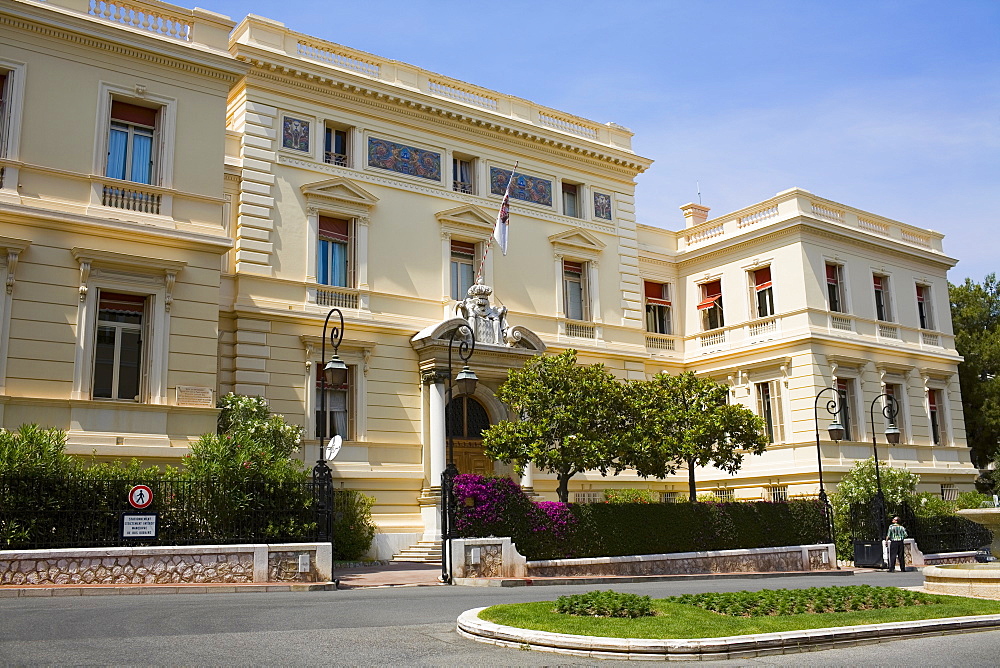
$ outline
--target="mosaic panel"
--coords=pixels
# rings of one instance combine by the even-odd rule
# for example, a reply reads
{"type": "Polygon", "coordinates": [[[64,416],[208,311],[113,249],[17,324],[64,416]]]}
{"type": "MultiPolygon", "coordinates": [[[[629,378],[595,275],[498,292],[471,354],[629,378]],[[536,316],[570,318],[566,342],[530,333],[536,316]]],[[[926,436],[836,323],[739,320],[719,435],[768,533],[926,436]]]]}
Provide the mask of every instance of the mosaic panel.
{"type": "Polygon", "coordinates": [[[310,121],[286,116],[282,120],[282,148],[291,149],[305,152],[309,152],[310,148],[310,121]]]}
{"type": "Polygon", "coordinates": [[[441,181],[441,155],[438,153],[381,139],[370,137],[368,143],[368,162],[370,166],[437,181],[441,181]]]}
{"type": "Polygon", "coordinates": [[[594,214],[596,218],[607,220],[612,220],[612,207],[611,196],[608,194],[594,192],[594,214]]]}
{"type": "MultiPolygon", "coordinates": [[[[516,199],[552,207],[552,181],[530,176],[519,173],[515,173],[511,189],[511,197],[516,199]]],[[[511,170],[505,170],[491,166],[490,171],[491,194],[504,195],[511,174],[511,170]]]]}

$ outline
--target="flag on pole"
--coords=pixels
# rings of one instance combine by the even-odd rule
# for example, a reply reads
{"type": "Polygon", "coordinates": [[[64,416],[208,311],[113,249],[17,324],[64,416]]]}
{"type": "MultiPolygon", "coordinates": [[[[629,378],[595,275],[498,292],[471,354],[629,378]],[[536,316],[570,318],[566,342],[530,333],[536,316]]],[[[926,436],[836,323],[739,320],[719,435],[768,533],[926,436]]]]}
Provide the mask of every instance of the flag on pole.
{"type": "Polygon", "coordinates": [[[507,253],[508,239],[509,215],[509,202],[512,184],[514,179],[517,162],[513,168],[511,173],[497,218],[493,233],[493,237],[497,242],[504,257],[507,253]]]}

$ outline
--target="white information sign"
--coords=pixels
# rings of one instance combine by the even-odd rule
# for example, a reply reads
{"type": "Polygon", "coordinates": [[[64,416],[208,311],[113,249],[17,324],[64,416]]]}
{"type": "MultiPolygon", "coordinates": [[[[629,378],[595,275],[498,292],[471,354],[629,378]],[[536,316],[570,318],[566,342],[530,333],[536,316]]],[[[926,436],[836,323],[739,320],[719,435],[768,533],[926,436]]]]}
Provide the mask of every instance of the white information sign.
{"type": "Polygon", "coordinates": [[[151,513],[135,514],[129,513],[122,514],[121,529],[121,538],[157,538],[157,513],[151,513]]]}

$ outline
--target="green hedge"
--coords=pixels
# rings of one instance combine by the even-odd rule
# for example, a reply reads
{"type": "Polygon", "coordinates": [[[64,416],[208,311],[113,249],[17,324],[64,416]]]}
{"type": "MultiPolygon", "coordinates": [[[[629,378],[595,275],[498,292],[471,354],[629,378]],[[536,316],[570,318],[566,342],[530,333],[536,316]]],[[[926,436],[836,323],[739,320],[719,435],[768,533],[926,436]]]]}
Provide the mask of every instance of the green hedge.
{"type": "Polygon", "coordinates": [[[506,478],[463,475],[457,478],[455,487],[457,527],[462,537],[511,536],[520,553],[533,560],[580,557],[616,556],[767,547],[823,543],[826,539],[826,523],[823,504],[817,500],[796,500],[785,502],[685,503],[670,504],[638,503],[566,504],[551,502],[533,503],[516,484],[506,478]]]}

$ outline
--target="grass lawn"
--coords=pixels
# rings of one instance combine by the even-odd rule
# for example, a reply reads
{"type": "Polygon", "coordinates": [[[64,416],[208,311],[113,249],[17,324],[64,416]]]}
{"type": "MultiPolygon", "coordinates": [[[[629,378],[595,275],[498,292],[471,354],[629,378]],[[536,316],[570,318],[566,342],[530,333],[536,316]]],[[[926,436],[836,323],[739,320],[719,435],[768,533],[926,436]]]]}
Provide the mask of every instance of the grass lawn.
{"type": "Polygon", "coordinates": [[[480,618],[498,624],[540,631],[591,636],[652,639],[696,638],[719,637],[833,627],[1000,613],[1000,602],[941,595],[942,603],[893,608],[812,614],[799,614],[756,617],[736,617],[719,614],[690,605],[653,600],[656,616],[630,619],[572,616],[554,612],[554,602],[495,605],[481,612],[480,618]]]}

